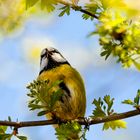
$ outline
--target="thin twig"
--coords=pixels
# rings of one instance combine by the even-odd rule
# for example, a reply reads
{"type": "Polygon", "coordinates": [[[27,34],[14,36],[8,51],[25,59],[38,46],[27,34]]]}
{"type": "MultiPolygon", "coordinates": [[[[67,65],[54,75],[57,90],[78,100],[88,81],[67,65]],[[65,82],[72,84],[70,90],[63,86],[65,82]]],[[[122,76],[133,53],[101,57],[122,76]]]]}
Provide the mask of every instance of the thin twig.
{"type": "Polygon", "coordinates": [[[98,19],[98,16],[97,16],[89,11],[85,10],[87,9],[82,9],[82,7],[77,5],[75,5],[71,3],[61,0],[57,0],[57,2],[63,5],[68,6],[69,6],[73,9],[79,11],[88,15],[94,18],[98,19]]]}
{"type": "MultiPolygon", "coordinates": [[[[84,118],[76,119],[75,121],[82,125],[92,125],[106,122],[122,119],[124,119],[138,115],[140,115],[140,111],[137,109],[138,110],[134,110],[122,113],[112,115],[103,117],[97,117],[92,119],[88,119],[86,120],[88,121],[84,121],[87,119],[84,118]]],[[[0,121],[0,125],[7,126],[12,126],[17,128],[26,127],[41,126],[47,125],[51,125],[61,123],[65,123],[69,121],[72,121],[70,120],[62,120],[60,121],[59,119],[59,122],[55,120],[42,120],[40,121],[34,121],[18,122],[2,121],[0,121]]]]}

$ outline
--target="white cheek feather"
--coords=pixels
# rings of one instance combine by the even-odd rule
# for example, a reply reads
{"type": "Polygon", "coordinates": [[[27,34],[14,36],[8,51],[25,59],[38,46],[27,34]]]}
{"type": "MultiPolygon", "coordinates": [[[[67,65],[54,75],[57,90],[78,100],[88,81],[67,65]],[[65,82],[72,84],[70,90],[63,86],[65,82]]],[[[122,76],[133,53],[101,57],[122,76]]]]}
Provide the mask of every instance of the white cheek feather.
{"type": "Polygon", "coordinates": [[[58,53],[53,53],[52,57],[54,61],[55,60],[57,62],[66,62],[66,59],[58,53]]]}
{"type": "Polygon", "coordinates": [[[48,65],[48,61],[47,57],[45,58],[43,57],[41,61],[40,67],[40,71],[41,71],[48,65]]]}

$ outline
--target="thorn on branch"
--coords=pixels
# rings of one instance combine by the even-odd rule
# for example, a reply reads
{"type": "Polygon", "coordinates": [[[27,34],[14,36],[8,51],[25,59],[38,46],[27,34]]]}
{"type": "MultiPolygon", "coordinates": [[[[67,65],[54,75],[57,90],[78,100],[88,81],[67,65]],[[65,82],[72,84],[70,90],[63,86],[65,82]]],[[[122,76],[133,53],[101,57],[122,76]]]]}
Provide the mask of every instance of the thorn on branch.
{"type": "Polygon", "coordinates": [[[13,130],[13,134],[15,137],[18,133],[18,128],[16,127],[15,126],[13,130]]]}
{"type": "Polygon", "coordinates": [[[136,108],[140,113],[140,106],[139,106],[137,107],[136,108]]]}

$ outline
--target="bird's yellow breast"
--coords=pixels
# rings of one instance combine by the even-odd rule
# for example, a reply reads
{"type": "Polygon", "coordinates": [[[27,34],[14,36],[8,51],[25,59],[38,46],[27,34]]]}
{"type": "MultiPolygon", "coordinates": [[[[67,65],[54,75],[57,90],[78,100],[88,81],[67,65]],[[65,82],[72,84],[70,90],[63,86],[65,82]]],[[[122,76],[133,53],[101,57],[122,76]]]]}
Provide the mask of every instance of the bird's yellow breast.
{"type": "MultiPolygon", "coordinates": [[[[60,103],[57,110],[55,115],[60,118],[65,119],[74,119],[79,117],[83,117],[85,113],[86,105],[86,103],[85,90],[83,81],[79,73],[73,68],[69,65],[68,64],[64,64],[50,70],[45,71],[40,74],[38,78],[38,80],[49,80],[49,82],[50,84],[58,80],[62,80],[69,90],[70,92],[70,97],[64,102],[60,103]]],[[[56,91],[57,90],[61,87],[54,87],[56,91]]]]}

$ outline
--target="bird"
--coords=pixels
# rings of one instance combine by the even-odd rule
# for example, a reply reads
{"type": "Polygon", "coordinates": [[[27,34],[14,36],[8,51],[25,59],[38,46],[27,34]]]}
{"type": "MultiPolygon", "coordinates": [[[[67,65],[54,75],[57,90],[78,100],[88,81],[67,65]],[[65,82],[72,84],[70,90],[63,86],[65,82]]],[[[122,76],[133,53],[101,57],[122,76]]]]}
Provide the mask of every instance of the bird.
{"type": "MultiPolygon", "coordinates": [[[[86,108],[86,94],[85,89],[84,82],[79,72],[74,68],[71,65],[61,53],[56,49],[52,47],[48,47],[44,49],[43,49],[40,56],[40,69],[39,73],[38,80],[43,80],[41,81],[49,80],[49,84],[51,84],[55,82],[56,81],[60,80],[63,82],[60,82],[58,86],[53,87],[53,91],[58,91],[56,90],[61,89],[63,95],[61,99],[59,100],[54,112],[52,114],[51,112],[46,115],[48,119],[52,119],[55,115],[55,117],[60,119],[71,120],[80,118],[84,117],[86,108]]],[[[53,92],[48,93],[51,95],[52,93],[53,92]]]]}

